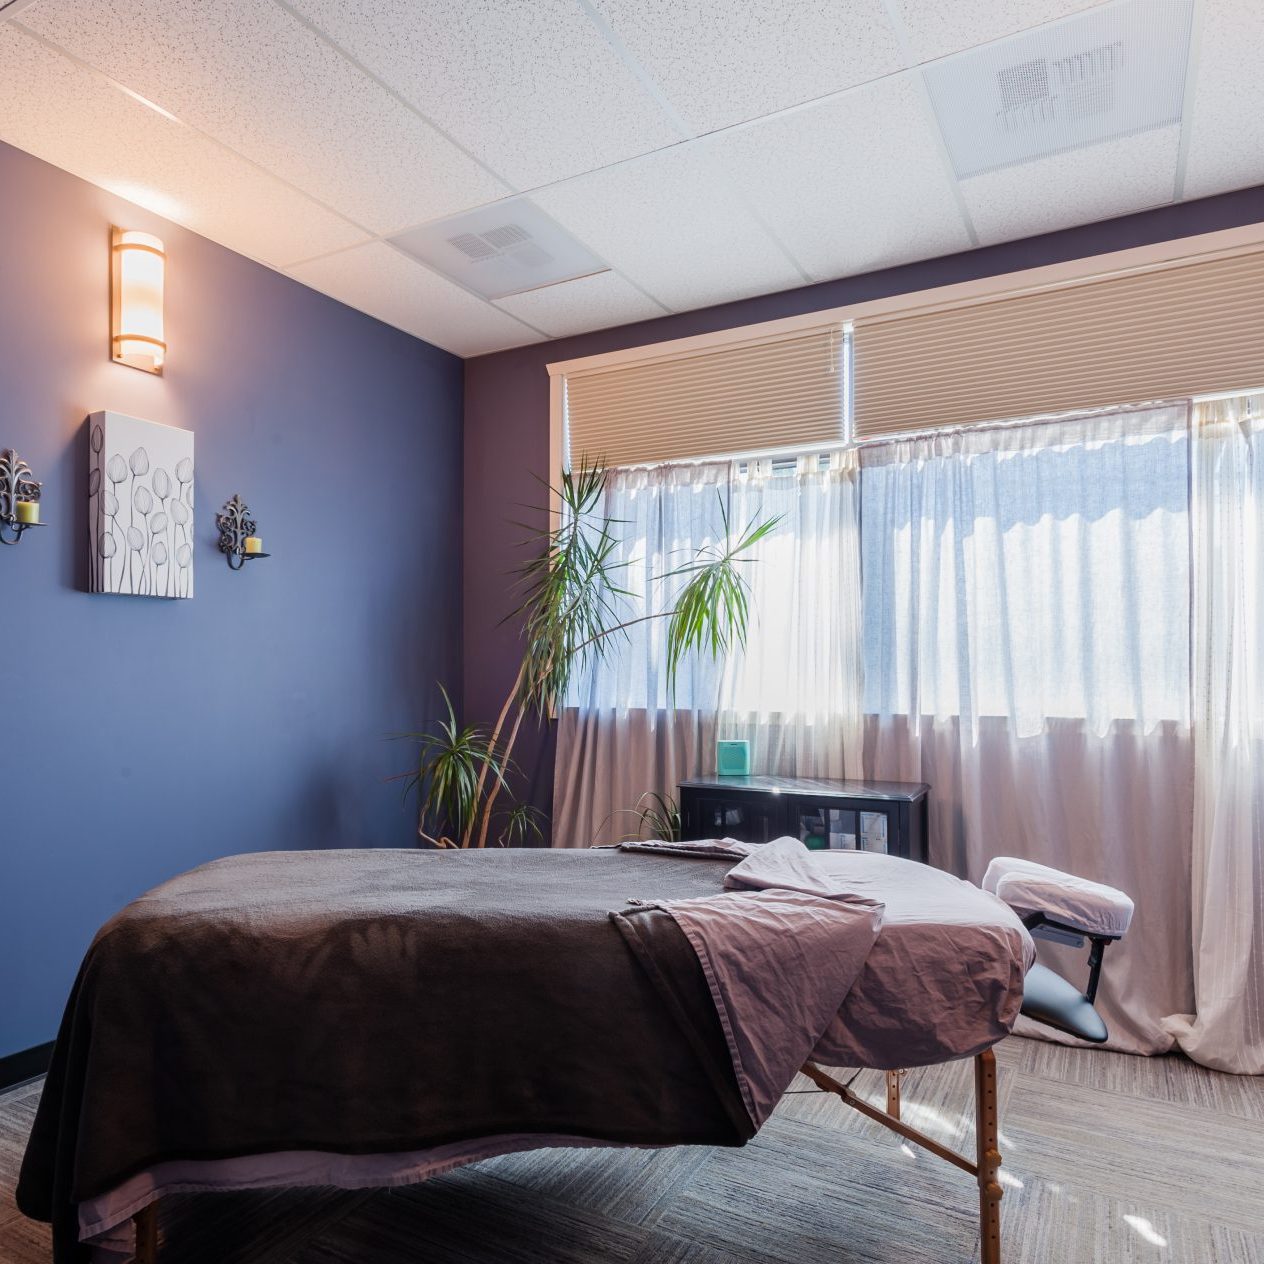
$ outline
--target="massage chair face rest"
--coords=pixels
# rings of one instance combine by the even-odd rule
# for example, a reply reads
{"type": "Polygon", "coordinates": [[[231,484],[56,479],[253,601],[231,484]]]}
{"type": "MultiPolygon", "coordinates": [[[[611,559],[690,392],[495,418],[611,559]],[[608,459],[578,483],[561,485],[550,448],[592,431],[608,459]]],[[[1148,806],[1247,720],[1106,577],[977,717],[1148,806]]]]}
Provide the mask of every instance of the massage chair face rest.
{"type": "Polygon", "coordinates": [[[1091,1043],[1104,1043],[1109,1032],[1094,1006],[1105,947],[1123,936],[1130,924],[1135,909],[1131,898],[1117,889],[1018,858],[1000,857],[991,860],[981,885],[1011,907],[1020,916],[1033,936],[1081,947],[1085,939],[1090,940],[1089,977],[1085,991],[1081,992],[1069,981],[1037,962],[1025,978],[1022,1014],[1091,1043]]]}

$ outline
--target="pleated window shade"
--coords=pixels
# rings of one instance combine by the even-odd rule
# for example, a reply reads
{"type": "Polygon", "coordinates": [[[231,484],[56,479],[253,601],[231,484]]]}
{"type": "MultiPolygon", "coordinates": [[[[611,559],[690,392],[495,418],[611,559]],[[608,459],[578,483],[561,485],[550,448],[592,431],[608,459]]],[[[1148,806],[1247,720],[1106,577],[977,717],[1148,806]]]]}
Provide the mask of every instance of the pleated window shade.
{"type": "Polygon", "coordinates": [[[855,435],[860,439],[907,431],[1264,385],[1264,251],[1087,281],[1059,288],[916,315],[856,320],[853,332],[855,435]]]}
{"type": "Polygon", "coordinates": [[[647,464],[815,444],[837,444],[844,441],[843,328],[836,324],[679,356],[566,376],[567,450],[572,464],[600,461],[609,466],[647,464]]]}

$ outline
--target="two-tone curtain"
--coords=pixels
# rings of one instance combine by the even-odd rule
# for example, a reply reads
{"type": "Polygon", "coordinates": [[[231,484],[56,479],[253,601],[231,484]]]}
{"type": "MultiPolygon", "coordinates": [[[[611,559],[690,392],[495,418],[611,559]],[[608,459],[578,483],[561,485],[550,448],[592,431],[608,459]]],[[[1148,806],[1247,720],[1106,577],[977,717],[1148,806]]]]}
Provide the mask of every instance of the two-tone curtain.
{"type": "MultiPolygon", "coordinates": [[[[650,612],[658,577],[722,535],[722,504],[734,523],[781,513],[784,518],[750,565],[754,619],[747,651],[722,664],[687,662],[673,695],[664,676],[664,622],[635,624],[626,645],[575,687],[559,722],[554,844],[577,846],[618,838],[635,826],[626,812],[646,790],[671,793],[682,777],[711,770],[716,737],[748,737],[755,771],[927,781],[932,787],[931,862],[977,881],[993,855],[1015,854],[1115,885],[1132,894],[1138,910],[1130,933],[1111,953],[1100,999],[1116,1048],[1146,1054],[1179,1046],[1200,1062],[1230,1071],[1264,1073],[1264,394],[1208,403],[1129,407],[1009,424],[963,427],[868,443],[853,453],[781,463],[716,463],[612,471],[606,511],[620,522],[631,618],[650,612]]],[[[1042,943],[1040,954],[1073,979],[1083,972],[1082,953],[1042,943]]]]}
{"type": "MultiPolygon", "coordinates": [[[[931,784],[931,862],[978,882],[993,855],[1017,855],[1119,887],[1133,895],[1138,912],[1127,939],[1111,950],[1101,1001],[1115,1048],[1154,1053],[1172,1045],[1162,1020],[1191,1004],[1189,880],[1193,766],[1189,697],[1190,549],[1188,407],[1182,405],[1109,411],[1008,426],[970,427],[866,446],[862,451],[865,775],[931,784]]],[[[1042,943],[1040,956],[1073,979],[1083,972],[1082,954],[1042,943]]]]}
{"type": "Polygon", "coordinates": [[[631,810],[646,791],[674,794],[679,780],[713,770],[716,738],[748,739],[754,768],[788,775],[841,776],[859,774],[859,566],[857,469],[852,454],[837,453],[775,464],[762,461],[674,465],[611,470],[606,481],[604,512],[616,525],[618,582],[629,592],[619,616],[630,623],[626,637],[597,669],[576,682],[559,718],[553,822],[553,845],[584,847],[636,832],[631,810]],[[724,538],[725,518],[735,532],[758,519],[779,518],[776,530],[756,546],[742,568],[750,589],[751,620],[745,649],[720,663],[698,654],[685,661],[673,688],[665,675],[667,621],[643,616],[668,609],[682,579],[664,585],[661,578],[724,538]]]}
{"type": "Polygon", "coordinates": [[[1199,404],[1195,411],[1193,454],[1194,670],[1193,674],[1194,772],[1192,895],[1193,1007],[1166,1025],[1181,1047],[1197,1061],[1227,1071],[1264,1075],[1264,393],[1199,404]]]}

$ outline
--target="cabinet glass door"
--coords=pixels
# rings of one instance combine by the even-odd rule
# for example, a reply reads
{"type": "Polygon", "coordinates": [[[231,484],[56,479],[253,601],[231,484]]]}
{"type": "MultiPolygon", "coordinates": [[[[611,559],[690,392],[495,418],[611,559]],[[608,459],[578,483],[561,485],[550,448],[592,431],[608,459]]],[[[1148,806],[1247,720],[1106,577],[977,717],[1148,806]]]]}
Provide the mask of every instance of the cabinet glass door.
{"type": "Polygon", "coordinates": [[[861,812],[859,845],[863,850],[885,854],[888,852],[888,830],[889,824],[887,814],[878,812],[861,812]]]}
{"type": "Polygon", "coordinates": [[[857,815],[854,811],[826,806],[803,805],[796,808],[794,816],[797,827],[797,836],[809,850],[843,849],[850,850],[857,848],[857,815]]]}
{"type": "Polygon", "coordinates": [[[771,841],[785,832],[780,804],[763,800],[750,800],[701,796],[696,800],[697,836],[701,838],[716,838],[729,837],[743,842],[760,843],[771,841]]]}
{"type": "Polygon", "coordinates": [[[887,836],[888,821],[885,814],[831,806],[825,803],[817,805],[807,804],[796,806],[791,816],[799,838],[809,850],[862,850],[884,853],[888,851],[887,836]]]}

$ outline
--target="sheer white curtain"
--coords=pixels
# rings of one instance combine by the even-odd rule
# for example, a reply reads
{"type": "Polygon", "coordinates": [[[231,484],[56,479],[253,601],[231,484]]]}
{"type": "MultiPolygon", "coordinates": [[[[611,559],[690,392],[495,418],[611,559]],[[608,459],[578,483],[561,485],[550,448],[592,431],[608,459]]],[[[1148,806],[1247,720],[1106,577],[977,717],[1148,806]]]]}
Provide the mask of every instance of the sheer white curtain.
{"type": "Polygon", "coordinates": [[[657,580],[723,538],[725,513],[735,533],[755,520],[781,515],[777,529],[754,549],[743,569],[751,589],[751,621],[746,649],[717,664],[701,654],[684,663],[672,694],[665,673],[665,619],[635,624],[603,665],[575,684],[559,721],[554,804],[553,845],[580,846],[616,839],[636,827],[627,813],[649,790],[673,794],[680,779],[713,770],[716,738],[745,738],[751,742],[752,767],[762,772],[839,777],[860,771],[858,475],[852,454],[784,462],[717,463],[614,470],[608,479],[604,512],[617,522],[619,582],[632,593],[621,613],[627,620],[670,607],[670,594],[683,580],[665,588],[657,580]]]}
{"type": "MultiPolygon", "coordinates": [[[[682,670],[673,707],[664,676],[663,623],[638,624],[625,648],[575,690],[559,724],[554,843],[577,846],[621,836],[631,823],[615,815],[648,790],[671,792],[682,776],[712,769],[716,737],[748,737],[755,771],[920,780],[932,785],[931,861],[977,881],[992,855],[1016,854],[1122,887],[1137,901],[1133,930],[1109,955],[1100,1001],[1116,1047],[1148,1054],[1179,1045],[1200,1062],[1231,1071],[1264,1073],[1264,394],[1189,406],[1135,408],[897,439],[791,469],[723,464],[614,472],[606,508],[622,525],[631,617],[646,611],[653,580],[721,536],[721,502],[736,525],[778,512],[786,517],[749,566],[755,616],[748,651],[720,666],[696,659],[682,670]]],[[[1083,977],[1083,953],[1041,944],[1040,953],[1069,978],[1083,977]]]]}
{"type": "MultiPolygon", "coordinates": [[[[978,427],[866,447],[861,455],[866,775],[931,783],[931,861],[978,882],[992,855],[1019,855],[1121,887],[1135,898],[1139,912],[1127,940],[1110,950],[1101,999],[1115,1046],[1148,1053],[1171,1046],[1161,1020],[1190,1001],[1188,896],[1193,760],[1189,710],[1189,445],[1187,409],[1183,406],[1115,412],[1004,427],[978,427]]],[[[1083,955],[1041,945],[1051,964],[1074,979],[1084,974],[1083,955]]]]}
{"type": "Polygon", "coordinates": [[[1192,904],[1194,968],[1194,1013],[1171,1019],[1167,1026],[1183,1049],[1200,1062],[1228,1071],[1264,1075],[1264,394],[1199,404],[1195,414],[1192,493],[1195,582],[1195,773],[1192,904]]]}

